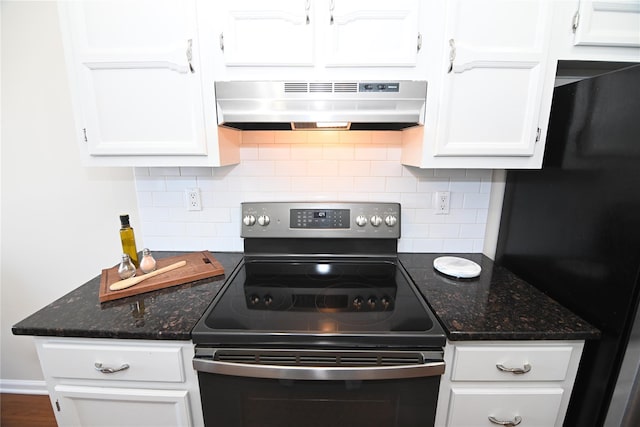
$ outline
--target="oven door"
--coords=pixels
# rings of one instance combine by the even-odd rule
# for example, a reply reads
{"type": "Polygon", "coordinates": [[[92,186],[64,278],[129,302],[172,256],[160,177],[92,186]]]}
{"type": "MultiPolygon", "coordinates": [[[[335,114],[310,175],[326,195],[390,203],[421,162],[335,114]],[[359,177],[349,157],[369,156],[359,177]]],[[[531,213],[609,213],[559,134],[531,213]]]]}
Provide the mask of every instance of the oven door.
{"type": "Polygon", "coordinates": [[[308,426],[391,427],[432,426],[434,422],[440,379],[445,370],[441,351],[428,352],[390,351],[325,351],[226,349],[219,350],[197,349],[193,365],[198,372],[205,424],[209,426],[242,427],[308,426]]]}

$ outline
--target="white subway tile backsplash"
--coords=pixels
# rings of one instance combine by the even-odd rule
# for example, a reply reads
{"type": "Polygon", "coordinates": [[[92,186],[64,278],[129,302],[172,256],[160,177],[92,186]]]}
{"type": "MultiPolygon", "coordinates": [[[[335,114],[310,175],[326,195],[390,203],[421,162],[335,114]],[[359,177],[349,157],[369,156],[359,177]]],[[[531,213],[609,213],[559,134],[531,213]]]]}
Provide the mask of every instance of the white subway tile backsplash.
{"type": "Polygon", "coordinates": [[[482,252],[491,185],[492,172],[485,170],[430,170],[400,165],[401,146],[398,132],[358,132],[310,131],[306,132],[244,132],[240,152],[241,164],[215,168],[184,167],[180,168],[134,168],[141,224],[140,239],[151,250],[197,250],[242,251],[240,203],[247,201],[365,201],[398,202],[402,204],[402,236],[398,244],[399,252],[482,252]],[[434,191],[451,191],[451,209],[449,215],[436,215],[433,206],[434,191]],[[203,207],[202,211],[186,211],[185,192],[186,188],[200,188],[203,207]]]}
{"type": "Polygon", "coordinates": [[[394,146],[390,146],[388,147],[387,156],[387,160],[400,161],[402,153],[402,150],[400,145],[396,145],[394,146]]]}
{"type": "Polygon", "coordinates": [[[365,176],[359,176],[354,178],[354,191],[358,192],[358,194],[367,194],[371,192],[375,192],[381,189],[385,188],[385,177],[365,176]]]}
{"type": "Polygon", "coordinates": [[[387,160],[388,150],[385,145],[369,145],[367,146],[356,146],[354,152],[355,160],[372,160],[383,161],[387,160]]]}
{"type": "Polygon", "coordinates": [[[181,176],[179,177],[175,177],[171,176],[166,178],[166,190],[170,192],[173,191],[184,191],[189,188],[195,188],[197,185],[197,180],[195,176],[191,177],[185,177],[181,176]]]}
{"type": "Polygon", "coordinates": [[[448,239],[443,241],[443,252],[454,253],[458,253],[462,252],[464,253],[469,252],[473,252],[473,240],[463,239],[448,239]]]}
{"type": "Polygon", "coordinates": [[[402,176],[402,172],[403,166],[397,161],[388,160],[384,161],[371,161],[370,165],[371,167],[370,171],[372,176],[389,177],[397,177],[402,176]]]}
{"type": "Polygon", "coordinates": [[[481,209],[488,209],[489,205],[489,199],[490,193],[465,193],[464,198],[463,207],[466,209],[474,209],[472,208],[481,209]]]}
{"type": "Polygon", "coordinates": [[[367,161],[342,161],[338,163],[338,175],[342,176],[361,177],[370,176],[370,163],[367,161]]]}
{"type": "Polygon", "coordinates": [[[416,192],[417,188],[417,183],[415,179],[410,177],[388,177],[386,181],[385,191],[391,193],[407,193],[416,192]]]}
{"type": "Polygon", "coordinates": [[[353,145],[331,144],[323,144],[323,152],[322,159],[327,160],[353,160],[355,157],[355,150],[353,145]]]}
{"type": "Polygon", "coordinates": [[[171,207],[184,206],[186,211],[186,203],[185,196],[184,192],[169,191],[165,192],[154,192],[152,195],[152,200],[153,206],[158,207],[171,207]]]}
{"type": "Polygon", "coordinates": [[[429,237],[436,239],[456,239],[460,237],[460,224],[431,224],[429,228],[429,237]]]}
{"type": "Polygon", "coordinates": [[[265,144],[258,147],[259,160],[287,160],[291,158],[291,153],[290,144],[265,144]]]}
{"type": "Polygon", "coordinates": [[[308,173],[308,166],[305,161],[291,160],[276,160],[275,167],[275,174],[278,176],[284,176],[293,177],[306,176],[308,173]]]}

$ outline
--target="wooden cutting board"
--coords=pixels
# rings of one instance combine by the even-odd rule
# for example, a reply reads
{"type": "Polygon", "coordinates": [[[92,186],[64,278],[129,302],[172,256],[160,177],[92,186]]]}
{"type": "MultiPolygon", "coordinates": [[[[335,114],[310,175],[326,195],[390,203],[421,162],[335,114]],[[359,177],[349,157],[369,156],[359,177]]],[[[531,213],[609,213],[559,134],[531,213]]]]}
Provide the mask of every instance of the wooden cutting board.
{"type": "MultiPolygon", "coordinates": [[[[182,260],[186,261],[186,265],[177,269],[157,275],[128,288],[115,291],[109,289],[110,285],[122,279],[118,275],[118,265],[111,268],[102,270],[99,294],[99,301],[103,302],[126,297],[152,291],[211,277],[224,274],[224,269],[220,263],[207,251],[202,251],[188,254],[159,259],[157,259],[157,269],[161,268],[182,260]]],[[[138,268],[136,276],[145,274],[138,268]]]]}

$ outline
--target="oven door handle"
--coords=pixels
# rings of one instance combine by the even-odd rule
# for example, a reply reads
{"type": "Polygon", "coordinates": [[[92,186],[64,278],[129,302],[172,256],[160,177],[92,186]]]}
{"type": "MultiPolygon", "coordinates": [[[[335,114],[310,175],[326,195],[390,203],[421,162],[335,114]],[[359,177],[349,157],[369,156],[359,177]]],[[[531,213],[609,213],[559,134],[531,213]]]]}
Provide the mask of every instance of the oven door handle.
{"type": "Polygon", "coordinates": [[[195,358],[192,365],[197,371],[216,374],[245,377],[290,380],[342,381],[347,380],[386,380],[438,376],[443,374],[445,370],[445,361],[432,361],[420,364],[387,366],[361,367],[311,366],[288,366],[242,363],[225,362],[195,358]]]}

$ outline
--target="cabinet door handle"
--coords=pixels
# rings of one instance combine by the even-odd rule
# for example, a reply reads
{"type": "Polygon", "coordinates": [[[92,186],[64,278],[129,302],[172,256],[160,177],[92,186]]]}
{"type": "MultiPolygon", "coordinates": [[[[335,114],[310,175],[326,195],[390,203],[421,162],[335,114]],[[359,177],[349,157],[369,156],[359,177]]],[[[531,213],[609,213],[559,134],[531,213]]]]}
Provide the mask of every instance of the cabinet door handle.
{"type": "Polygon", "coordinates": [[[454,62],[456,57],[456,49],[455,42],[454,38],[449,40],[450,49],[450,53],[449,57],[450,63],[448,71],[448,73],[451,73],[453,69],[454,62]]]}
{"type": "Polygon", "coordinates": [[[518,425],[522,422],[522,418],[519,416],[515,416],[513,420],[511,421],[504,421],[496,419],[495,417],[489,416],[488,418],[491,423],[498,425],[509,427],[513,427],[518,425]]]}
{"type": "Polygon", "coordinates": [[[306,20],[306,25],[309,25],[310,23],[310,17],[309,13],[310,9],[310,0],[306,0],[305,6],[306,20]]]}
{"type": "Polygon", "coordinates": [[[130,366],[128,364],[124,364],[117,368],[103,367],[102,363],[96,361],[95,365],[95,369],[102,373],[107,374],[109,374],[129,369],[130,366]]]}
{"type": "Polygon", "coordinates": [[[223,53],[224,51],[224,34],[222,33],[220,33],[219,38],[219,43],[220,49],[223,53]]]}
{"type": "Polygon", "coordinates": [[[186,58],[187,56],[188,66],[191,73],[195,73],[194,66],[193,68],[192,61],[192,39],[188,39],[187,41],[186,58]]]}
{"type": "Polygon", "coordinates": [[[334,23],[334,17],[333,13],[335,6],[335,0],[331,0],[330,3],[330,9],[329,7],[330,13],[330,25],[333,25],[334,23]]]}
{"type": "Polygon", "coordinates": [[[508,372],[519,375],[519,374],[523,374],[527,373],[531,371],[531,365],[529,364],[524,364],[523,368],[508,368],[501,364],[497,364],[496,367],[499,370],[503,372],[508,372]]]}

